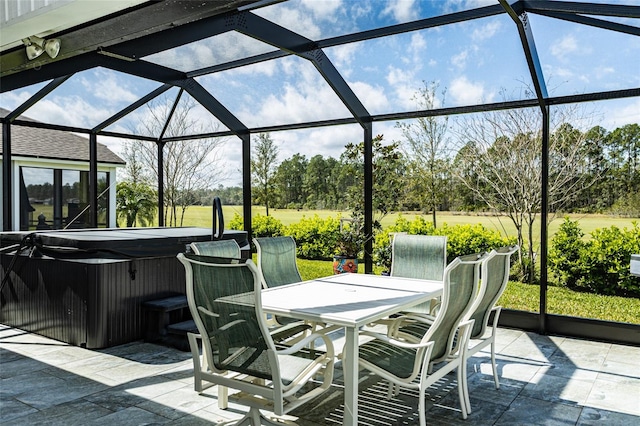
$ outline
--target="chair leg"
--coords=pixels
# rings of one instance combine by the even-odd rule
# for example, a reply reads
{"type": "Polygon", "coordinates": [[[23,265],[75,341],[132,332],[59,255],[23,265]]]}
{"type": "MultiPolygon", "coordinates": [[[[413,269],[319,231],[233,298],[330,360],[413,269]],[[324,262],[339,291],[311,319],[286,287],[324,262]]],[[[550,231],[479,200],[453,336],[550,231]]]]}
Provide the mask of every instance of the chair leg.
{"type": "Polygon", "coordinates": [[[419,393],[419,405],[418,403],[419,418],[420,426],[426,426],[426,408],[425,397],[426,389],[420,388],[419,393]]]}
{"type": "MultiPolygon", "coordinates": [[[[471,408],[469,392],[468,387],[468,368],[467,370],[468,360],[463,360],[461,364],[462,371],[462,375],[461,380],[462,381],[461,385],[463,388],[464,398],[464,402],[467,414],[471,414],[471,408]]],[[[462,405],[463,400],[460,404],[462,405]]]]}
{"type": "Polygon", "coordinates": [[[223,385],[218,385],[218,408],[224,410],[228,408],[228,387],[222,386],[223,385]]]}
{"type": "Polygon", "coordinates": [[[466,368],[462,367],[465,361],[464,358],[460,360],[460,364],[457,369],[458,377],[458,389],[462,418],[465,419],[467,418],[467,395],[468,391],[467,389],[466,372],[466,368]]]}
{"type": "Polygon", "coordinates": [[[198,336],[192,333],[188,333],[187,335],[190,348],[192,355],[194,371],[194,388],[196,392],[201,393],[203,390],[202,380],[201,373],[203,367],[200,361],[200,355],[197,342],[198,336]]]}
{"type": "Polygon", "coordinates": [[[491,358],[493,374],[494,378],[495,388],[498,389],[500,387],[498,374],[497,369],[495,351],[495,338],[494,338],[491,343],[491,358]]]}

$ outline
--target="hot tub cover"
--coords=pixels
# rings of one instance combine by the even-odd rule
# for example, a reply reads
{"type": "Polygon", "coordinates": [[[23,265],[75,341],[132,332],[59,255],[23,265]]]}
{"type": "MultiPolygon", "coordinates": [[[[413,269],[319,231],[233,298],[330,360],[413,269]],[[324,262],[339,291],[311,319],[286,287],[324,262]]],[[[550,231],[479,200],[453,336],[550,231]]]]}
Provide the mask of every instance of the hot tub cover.
{"type": "MultiPolygon", "coordinates": [[[[154,228],[116,228],[61,230],[26,232],[5,232],[0,235],[0,248],[23,243],[33,245],[44,255],[49,255],[55,257],[100,257],[115,258],[166,256],[170,256],[186,251],[186,247],[190,242],[208,241],[212,239],[212,230],[207,228],[189,227],[170,228],[166,227],[154,228]]],[[[240,231],[224,230],[223,239],[234,239],[243,250],[249,250],[246,231],[240,231]]]]}

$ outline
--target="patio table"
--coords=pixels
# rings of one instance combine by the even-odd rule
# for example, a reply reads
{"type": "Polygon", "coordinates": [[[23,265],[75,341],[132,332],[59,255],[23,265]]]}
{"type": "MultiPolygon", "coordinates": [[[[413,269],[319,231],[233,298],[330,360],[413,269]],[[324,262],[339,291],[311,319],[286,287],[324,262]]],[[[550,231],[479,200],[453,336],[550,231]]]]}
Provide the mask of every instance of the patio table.
{"type": "Polygon", "coordinates": [[[345,344],[342,358],[344,374],[344,425],[358,425],[358,331],[359,327],[442,295],[443,281],[434,281],[363,274],[347,273],[262,290],[262,306],[264,311],[268,313],[317,322],[322,322],[345,328],[345,344]]]}

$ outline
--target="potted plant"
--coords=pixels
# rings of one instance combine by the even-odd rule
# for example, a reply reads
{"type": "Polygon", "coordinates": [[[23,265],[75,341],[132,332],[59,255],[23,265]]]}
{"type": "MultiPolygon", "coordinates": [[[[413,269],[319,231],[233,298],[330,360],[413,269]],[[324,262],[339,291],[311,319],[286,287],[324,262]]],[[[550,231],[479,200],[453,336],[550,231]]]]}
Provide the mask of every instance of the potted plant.
{"type": "Polygon", "coordinates": [[[366,238],[359,220],[340,218],[340,229],[337,244],[337,249],[334,258],[333,266],[334,274],[339,274],[349,272],[357,273],[358,267],[358,254],[362,251],[366,238]]]}

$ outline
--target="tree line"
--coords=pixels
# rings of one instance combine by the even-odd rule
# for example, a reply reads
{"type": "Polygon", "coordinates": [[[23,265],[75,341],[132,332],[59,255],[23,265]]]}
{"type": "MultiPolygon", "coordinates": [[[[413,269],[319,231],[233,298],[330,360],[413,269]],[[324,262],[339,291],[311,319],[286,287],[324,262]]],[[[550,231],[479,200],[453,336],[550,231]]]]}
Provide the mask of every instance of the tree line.
{"type": "MultiPolygon", "coordinates": [[[[383,145],[383,134],[374,138],[374,174],[385,179],[376,179],[378,184],[374,192],[391,199],[384,200],[386,209],[393,211],[467,211],[474,212],[492,210],[501,205],[497,201],[484,199],[480,194],[490,192],[492,183],[488,182],[491,167],[496,186],[504,185],[504,199],[519,197],[526,203],[527,192],[539,192],[541,178],[532,171],[523,171],[525,160],[531,156],[539,157],[530,135],[520,135],[514,139],[498,138],[483,155],[477,143],[469,142],[453,159],[441,160],[437,166],[438,172],[430,176],[422,173],[425,163],[404,153],[398,142],[383,145]],[[520,189],[506,183],[507,174],[511,183],[519,182],[520,189]],[[425,187],[437,188],[429,192],[425,187]]],[[[636,124],[627,125],[610,132],[601,127],[595,127],[583,133],[566,123],[552,137],[562,140],[564,156],[577,140],[582,140],[580,161],[566,178],[559,177],[569,166],[552,157],[550,163],[550,179],[552,186],[562,184],[551,203],[563,212],[606,213],[634,216],[640,215],[640,199],[638,193],[640,186],[640,127],[636,124]]],[[[282,209],[329,209],[342,210],[351,208],[353,195],[362,191],[361,173],[353,170],[363,165],[354,155],[354,145],[347,145],[339,159],[317,155],[310,158],[297,153],[275,165],[267,183],[253,186],[254,203],[282,209]]],[[[220,187],[195,194],[200,204],[207,205],[214,195],[220,196],[224,204],[242,204],[242,187],[220,187]]],[[[539,159],[533,158],[528,162],[539,167],[539,159]]],[[[570,156],[578,161],[576,152],[570,156]]]]}

